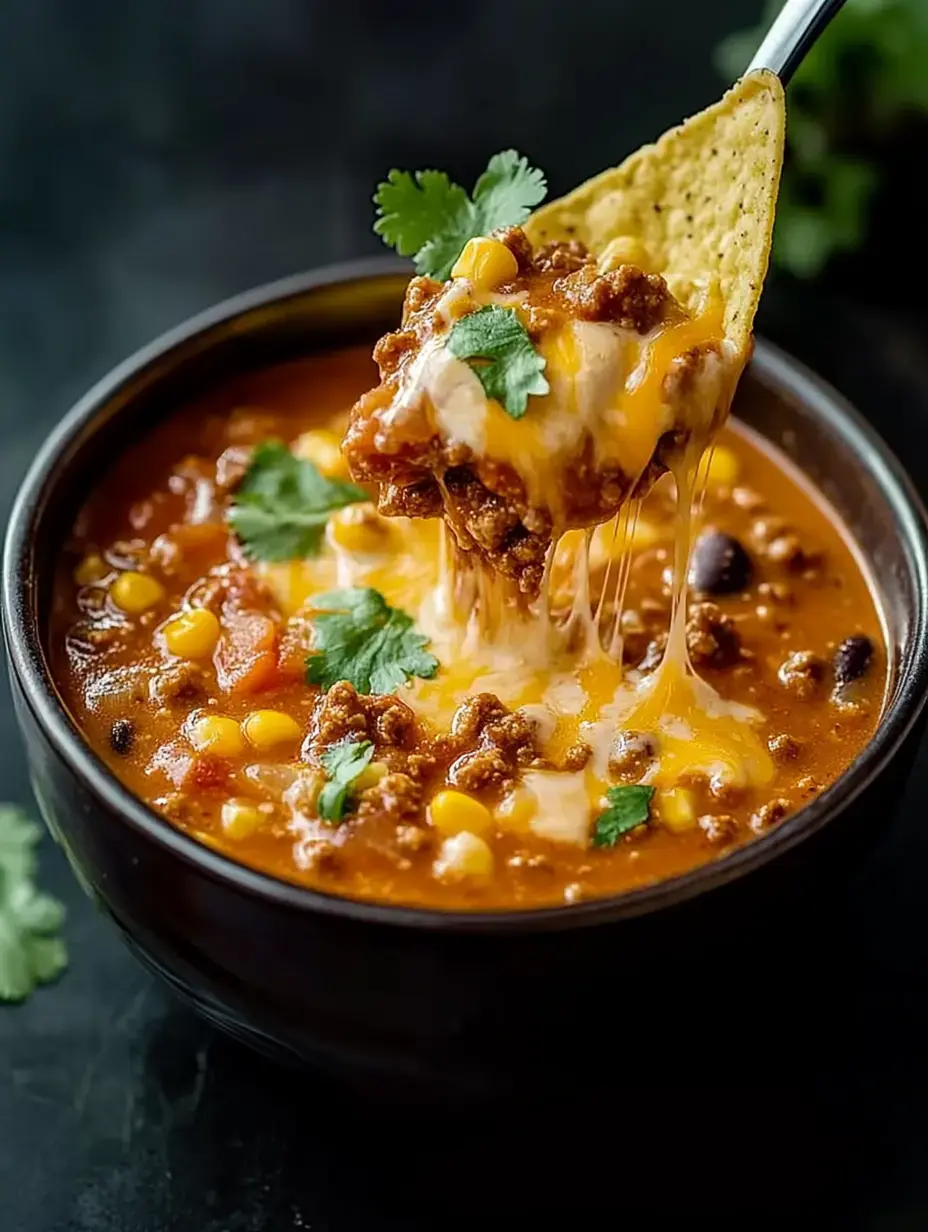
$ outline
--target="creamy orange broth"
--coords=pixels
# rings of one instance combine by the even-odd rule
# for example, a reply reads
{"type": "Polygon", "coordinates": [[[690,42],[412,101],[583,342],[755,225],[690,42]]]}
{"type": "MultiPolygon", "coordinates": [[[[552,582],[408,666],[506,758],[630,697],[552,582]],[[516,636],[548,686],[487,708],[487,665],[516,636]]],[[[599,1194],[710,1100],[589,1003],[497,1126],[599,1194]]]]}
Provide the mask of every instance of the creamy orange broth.
{"type": "Polygon", "coordinates": [[[843,531],[779,456],[735,422],[721,431],[697,525],[736,537],[753,560],[753,577],[743,589],[711,599],[737,636],[738,655],[722,667],[698,658],[694,672],[684,655],[686,611],[681,603],[672,629],[673,560],[686,555],[689,538],[669,476],[618,514],[617,525],[569,532],[558,544],[542,614],[515,619],[502,596],[495,626],[474,625],[475,576],[449,569],[448,548],[439,520],[369,519],[373,537],[363,548],[342,546],[330,522],[326,546],[315,560],[249,565],[222,519],[231,489],[217,486],[217,458],[273,435],[311,453],[320,428],[340,436],[352,401],[374,382],[367,351],[350,350],[248,375],[181,411],[118,461],[80,515],[60,565],[51,629],[56,679],[85,737],[129,788],[197,838],[274,875],[354,896],[449,907],[526,907],[615,893],[684,871],[757,836],[814,796],[848,766],[877,726],[885,678],[883,636],[872,596],[843,531]],[[313,596],[336,585],[370,585],[415,618],[442,664],[437,675],[397,691],[417,722],[413,749],[436,760],[418,784],[418,814],[350,812],[340,827],[327,826],[296,805],[292,785],[307,769],[321,696],[301,675],[310,635],[304,616],[313,596]],[[492,874],[479,880],[442,877],[440,838],[429,824],[428,801],[444,787],[450,759],[468,750],[447,740],[459,704],[475,692],[488,692],[535,723],[538,759],[503,786],[474,793],[491,813],[492,874]],[[162,626],[184,605],[213,605],[226,642],[243,611],[266,622],[260,669],[232,686],[216,655],[199,664],[186,686],[174,691],[183,666],[164,649],[162,626]],[[190,723],[203,712],[239,720],[260,707],[292,715],[305,742],[259,754],[246,744],[233,756],[213,757],[190,748],[190,723]],[[650,821],[607,848],[590,845],[590,827],[609,784],[642,781],[656,787],[650,821]],[[146,612],[129,616],[112,602],[113,581],[130,567],[158,579],[163,594],[146,612]],[[869,672],[836,693],[832,659],[840,642],[855,635],[868,637],[875,648],[869,672]],[[645,766],[617,766],[613,745],[621,732],[658,734],[659,751],[645,766]],[[229,799],[253,804],[261,823],[238,837],[222,818],[229,799]],[[802,651],[821,667],[808,688],[783,666],[802,651]],[[670,650],[657,670],[648,670],[649,645],[669,632],[670,650]],[[581,769],[568,768],[569,751],[582,742],[593,750],[581,769]],[[610,610],[619,579],[625,581],[621,612],[610,610]]]}

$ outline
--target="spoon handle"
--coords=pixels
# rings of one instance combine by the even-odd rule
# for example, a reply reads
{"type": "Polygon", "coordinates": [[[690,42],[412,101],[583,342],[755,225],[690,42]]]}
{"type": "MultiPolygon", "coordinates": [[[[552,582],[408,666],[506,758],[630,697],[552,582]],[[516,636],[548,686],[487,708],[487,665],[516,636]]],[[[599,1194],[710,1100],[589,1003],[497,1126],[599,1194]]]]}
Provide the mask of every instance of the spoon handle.
{"type": "Polygon", "coordinates": [[[778,74],[785,86],[813,43],[843,4],[845,0],[787,0],[748,66],[748,71],[764,68],[770,69],[778,74]]]}

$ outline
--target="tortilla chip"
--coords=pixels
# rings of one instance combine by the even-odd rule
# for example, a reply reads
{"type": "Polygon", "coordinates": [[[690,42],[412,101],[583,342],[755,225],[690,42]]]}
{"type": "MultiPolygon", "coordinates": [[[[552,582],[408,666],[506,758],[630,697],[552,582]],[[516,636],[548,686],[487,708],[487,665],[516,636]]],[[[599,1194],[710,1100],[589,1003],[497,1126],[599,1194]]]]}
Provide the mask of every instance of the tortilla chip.
{"type": "Polygon", "coordinates": [[[698,309],[708,287],[716,286],[722,298],[724,331],[745,358],[749,352],[752,326],[768,263],[784,145],[785,111],[783,88],[776,75],[764,69],[745,76],[716,103],[663,135],[656,144],[642,147],[618,167],[601,173],[563,198],[544,205],[523,226],[534,246],[552,240],[580,239],[597,256],[611,240],[624,240],[644,246],[650,272],[662,273],[676,298],[691,311],[698,309]]]}

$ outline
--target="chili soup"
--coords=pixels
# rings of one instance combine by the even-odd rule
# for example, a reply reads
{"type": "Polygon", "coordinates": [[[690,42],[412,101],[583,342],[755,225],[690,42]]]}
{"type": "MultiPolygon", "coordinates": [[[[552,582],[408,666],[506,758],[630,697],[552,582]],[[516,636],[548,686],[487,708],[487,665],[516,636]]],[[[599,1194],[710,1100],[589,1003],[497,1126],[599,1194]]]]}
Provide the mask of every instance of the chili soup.
{"type": "Polygon", "coordinates": [[[684,629],[688,684],[659,683],[670,630],[680,512],[674,480],[667,475],[605,525],[561,535],[551,564],[548,610],[474,635],[473,612],[441,610],[457,600],[444,521],[383,516],[349,478],[339,446],[352,405],[377,379],[366,349],[352,349],[246,375],[172,417],[116,462],[82,510],[59,564],[51,634],[54,672],[75,720],[96,752],[131,790],[182,830],[247,864],[288,880],[345,895],[443,908],[518,909],[618,893],[683,872],[763,834],[816,795],[851,764],[879,723],[887,663],[879,612],[852,544],[832,514],[781,455],[736,422],[724,427],[702,466],[684,629]],[[263,490],[291,496],[304,464],[333,484],[335,508],[323,519],[267,519],[260,483],[282,466],[287,481],[263,490]],[[598,620],[598,651],[570,626],[580,559],[584,561],[587,609],[598,620]],[[245,553],[243,540],[282,535],[276,561],[245,553]],[[308,670],[322,645],[335,679],[308,670]],[[544,666],[531,643],[550,627],[544,666]],[[379,650],[358,669],[356,650],[371,648],[371,629],[379,650]],[[627,574],[620,609],[610,604],[621,572],[627,574]]]}

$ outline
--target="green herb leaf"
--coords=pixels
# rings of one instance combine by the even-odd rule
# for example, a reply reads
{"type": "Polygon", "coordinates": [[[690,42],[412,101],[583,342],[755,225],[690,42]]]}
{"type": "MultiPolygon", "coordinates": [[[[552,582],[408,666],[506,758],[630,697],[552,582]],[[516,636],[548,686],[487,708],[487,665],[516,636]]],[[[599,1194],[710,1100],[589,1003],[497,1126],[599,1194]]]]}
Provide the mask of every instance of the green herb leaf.
{"type": "Polygon", "coordinates": [[[37,889],[34,881],[36,869],[35,849],[42,831],[18,809],[9,805],[0,805],[0,1001],[23,1001],[40,984],[50,982],[62,972],[67,962],[66,949],[58,934],[64,918],[64,910],[60,903],[37,889]]]}
{"type": "Polygon", "coordinates": [[[544,199],[547,189],[545,174],[538,169],[531,167],[526,158],[512,148],[498,153],[490,158],[487,168],[477,181],[473,192],[474,207],[480,227],[475,235],[484,235],[499,227],[519,225],[527,219],[532,209],[544,199]]]}
{"type": "Polygon", "coordinates": [[[609,788],[606,793],[608,807],[596,820],[594,825],[593,846],[614,846],[621,836],[647,821],[649,817],[650,803],[655,790],[652,786],[636,785],[622,785],[609,788]]]}
{"type": "Polygon", "coordinates": [[[450,181],[446,173],[430,170],[411,173],[392,169],[386,180],[379,185],[373,198],[379,212],[374,231],[401,256],[413,257],[417,273],[446,279],[464,244],[473,234],[473,206],[464,189],[450,181]]]}
{"type": "Polygon", "coordinates": [[[390,607],[379,592],[371,588],[346,588],[325,593],[313,599],[314,649],[307,660],[307,680],[327,689],[339,681],[348,681],[362,694],[387,694],[414,676],[431,679],[439,665],[438,660],[424,649],[430,639],[414,630],[412,618],[401,610],[390,607]]]}
{"type": "Polygon", "coordinates": [[[322,762],[328,777],[318,799],[319,816],[324,820],[336,823],[341,821],[350,787],[372,760],[374,746],[371,741],[354,741],[346,739],[327,749],[322,755],[322,762]]]}
{"type": "Polygon", "coordinates": [[[267,440],[257,446],[229,513],[229,520],[249,555],[264,561],[280,561],[316,555],[319,551],[326,522],[332,513],[348,505],[369,500],[368,494],[358,486],[323,476],[312,462],[298,458],[280,441],[267,440]]]}
{"type": "Polygon", "coordinates": [[[393,169],[377,188],[374,199],[378,214],[374,231],[401,255],[413,257],[416,271],[443,280],[449,278],[452,267],[469,239],[487,234],[499,227],[519,225],[544,198],[547,190],[544,174],[529,165],[527,159],[511,149],[493,156],[474,187],[473,200],[443,172],[428,170],[411,173],[393,169]]]}
{"type": "Polygon", "coordinates": [[[519,419],[526,413],[528,395],[543,395],[549,392],[549,385],[543,374],[547,362],[537,351],[514,309],[488,305],[459,319],[448,334],[447,347],[459,359],[485,361],[470,364],[489,398],[497,399],[512,419],[519,419]]]}

